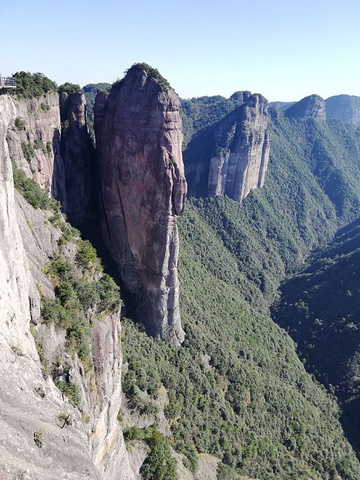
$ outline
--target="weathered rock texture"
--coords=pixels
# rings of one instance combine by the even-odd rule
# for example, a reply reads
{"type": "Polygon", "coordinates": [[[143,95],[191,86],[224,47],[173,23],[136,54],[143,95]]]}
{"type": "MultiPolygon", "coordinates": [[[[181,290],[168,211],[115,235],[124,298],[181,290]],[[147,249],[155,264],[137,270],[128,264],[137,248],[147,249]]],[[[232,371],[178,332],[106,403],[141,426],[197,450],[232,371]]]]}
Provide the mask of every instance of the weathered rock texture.
{"type": "Polygon", "coordinates": [[[69,95],[63,91],[60,95],[56,93],[48,93],[40,98],[12,100],[15,111],[8,126],[5,136],[7,141],[10,157],[27,176],[36,180],[39,185],[52,194],[53,197],[60,201],[64,211],[73,225],[79,226],[84,222],[88,209],[93,188],[93,171],[95,160],[95,154],[86,123],[86,107],[84,95],[80,93],[69,95]]]}
{"type": "Polygon", "coordinates": [[[60,109],[62,126],[61,135],[61,153],[64,171],[64,175],[56,175],[65,183],[64,188],[58,190],[63,191],[62,198],[60,197],[63,209],[71,223],[76,226],[80,226],[85,220],[93,188],[93,173],[95,158],[95,152],[91,141],[86,122],[86,104],[84,95],[81,93],[74,93],[69,95],[64,92],[60,92],[60,109]]]}
{"type": "Polygon", "coordinates": [[[351,124],[357,127],[360,126],[360,97],[356,96],[344,95],[339,95],[333,96],[325,100],[327,120],[336,119],[351,124]]]}
{"type": "Polygon", "coordinates": [[[235,200],[240,202],[249,194],[252,189],[259,188],[263,186],[269,159],[270,141],[270,135],[268,127],[267,100],[259,94],[255,94],[243,98],[245,103],[231,112],[216,128],[214,136],[214,154],[210,161],[208,184],[208,196],[226,195],[235,200]]]}
{"type": "MultiPolygon", "coordinates": [[[[55,196],[59,197],[59,192],[53,190],[53,181],[54,167],[58,163],[62,163],[60,152],[60,136],[61,128],[59,104],[59,98],[57,93],[48,93],[39,98],[16,100],[12,100],[12,105],[14,110],[6,129],[5,135],[8,145],[9,155],[19,168],[25,172],[29,178],[33,178],[45,189],[56,194],[55,196]]],[[[64,181],[59,178],[57,183],[63,187],[64,181]]]]}
{"type": "Polygon", "coordinates": [[[40,297],[36,284],[40,286],[46,295],[53,295],[53,285],[40,269],[54,255],[61,232],[49,224],[46,214],[31,207],[21,196],[14,192],[11,163],[6,133],[13,124],[18,112],[16,103],[9,96],[0,96],[0,332],[0,373],[1,377],[0,402],[0,479],[51,480],[66,479],[131,480],[135,478],[128,461],[122,434],[116,419],[121,397],[121,360],[119,315],[105,316],[101,322],[96,319],[93,312],[88,312],[89,320],[92,324],[94,377],[84,375],[84,368],[76,356],[67,358],[72,381],[78,385],[82,394],[81,406],[84,414],[82,419],[78,409],[69,404],[43,369],[31,330],[42,333],[44,354],[64,356],[64,334],[38,323],[40,311],[40,297]],[[65,416],[71,419],[71,424],[65,426],[61,418],[65,416]]]}
{"type": "Polygon", "coordinates": [[[179,308],[179,287],[177,269],[179,244],[176,217],[183,213],[186,187],[182,157],[182,126],[179,111],[180,103],[177,96],[173,90],[139,66],[134,66],[128,72],[124,80],[108,95],[99,92],[95,106],[95,128],[97,144],[98,167],[101,185],[101,199],[104,213],[103,224],[104,238],[118,266],[124,286],[136,299],[138,307],[137,313],[139,318],[145,325],[149,334],[162,338],[174,344],[180,344],[183,339],[179,308]]]}
{"type": "Polygon", "coordinates": [[[310,118],[320,122],[325,122],[326,120],[325,100],[321,97],[315,94],[304,98],[298,102],[293,105],[285,111],[285,116],[289,118],[293,118],[299,120],[306,120],[310,118]]]}

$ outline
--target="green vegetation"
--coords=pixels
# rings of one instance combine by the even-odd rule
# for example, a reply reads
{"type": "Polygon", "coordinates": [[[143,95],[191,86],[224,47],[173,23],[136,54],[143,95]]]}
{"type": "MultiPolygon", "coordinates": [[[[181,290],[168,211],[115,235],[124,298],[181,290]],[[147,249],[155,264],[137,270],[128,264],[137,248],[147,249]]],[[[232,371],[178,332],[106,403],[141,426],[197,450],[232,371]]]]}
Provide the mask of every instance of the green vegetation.
{"type": "Polygon", "coordinates": [[[16,117],[15,122],[15,126],[18,131],[20,131],[24,129],[26,124],[25,120],[21,117],[16,117]]]}
{"type": "Polygon", "coordinates": [[[94,112],[93,110],[97,93],[100,91],[110,91],[112,85],[108,83],[98,83],[96,84],[88,84],[83,87],[84,92],[86,100],[86,107],[87,105],[86,111],[87,123],[92,141],[95,145],[94,119],[94,112]]]}
{"type": "Polygon", "coordinates": [[[206,128],[211,127],[223,118],[235,108],[243,103],[242,98],[242,92],[235,93],[228,99],[221,96],[202,97],[189,99],[181,99],[181,110],[183,123],[184,141],[184,149],[186,148],[190,140],[194,137],[193,145],[197,143],[196,137],[200,136],[204,139],[211,135],[210,131],[205,131],[206,128]]]}
{"type": "Polygon", "coordinates": [[[33,158],[35,154],[35,150],[33,145],[29,142],[27,143],[23,142],[21,143],[22,151],[24,156],[28,162],[33,158]]]}
{"type": "Polygon", "coordinates": [[[46,103],[41,103],[40,105],[40,109],[45,112],[49,111],[50,109],[50,105],[46,103]]]}
{"type": "MultiPolygon", "coordinates": [[[[236,478],[240,475],[269,480],[281,478],[312,479],[359,478],[359,464],[351,448],[344,438],[339,422],[339,413],[334,398],[306,373],[288,336],[263,314],[277,297],[280,281],[303,265],[311,251],[325,245],[339,228],[355,219],[360,210],[360,137],[354,128],[335,121],[325,124],[288,120],[279,112],[273,111],[271,157],[264,188],[253,192],[240,205],[228,198],[199,198],[190,200],[185,215],[180,221],[181,241],[180,258],[181,308],[186,337],[183,347],[178,349],[146,337],[141,328],[129,320],[123,319],[124,355],[129,367],[122,385],[128,398],[128,406],[141,412],[141,391],[146,391],[155,402],[160,386],[165,386],[170,400],[164,411],[171,428],[170,440],[175,450],[185,454],[189,468],[195,469],[197,452],[210,453],[220,458],[219,478],[236,478]]],[[[203,173],[210,158],[214,122],[233,108],[220,97],[182,101],[183,114],[187,115],[192,137],[184,153],[186,163],[203,162],[203,173]]],[[[307,358],[324,355],[322,362],[333,361],[343,344],[334,338],[329,344],[329,350],[312,348],[314,341],[328,342],[328,329],[320,313],[310,314],[310,292],[307,286],[292,290],[289,286],[290,303],[298,309],[298,315],[291,313],[287,316],[294,319],[294,331],[306,333],[307,358]]],[[[333,308],[332,333],[353,335],[353,342],[347,339],[352,355],[344,360],[343,383],[349,380],[349,392],[356,393],[359,361],[355,302],[359,296],[355,281],[358,274],[353,261],[346,257],[348,269],[341,265],[338,269],[354,279],[354,284],[343,281],[344,294],[353,300],[354,315],[333,308]]],[[[190,190],[200,196],[207,189],[205,184],[194,185],[190,174],[190,190]]],[[[333,275],[327,262],[321,265],[324,275],[321,285],[326,289],[325,277],[333,275]]],[[[359,406],[351,396],[353,420],[357,418],[359,406]]],[[[330,288],[329,294],[335,303],[336,293],[330,288]]],[[[231,101],[240,101],[240,94],[231,101]]],[[[314,291],[321,291],[317,282],[314,291]]]]}
{"type": "Polygon", "coordinates": [[[83,87],[84,94],[85,94],[87,109],[86,113],[87,115],[87,120],[91,122],[93,127],[94,117],[93,109],[95,102],[96,96],[99,91],[109,91],[111,88],[111,84],[107,83],[97,83],[95,84],[88,84],[83,87]]]}
{"type": "MultiPolygon", "coordinates": [[[[215,231],[225,247],[236,257],[238,273],[234,272],[232,279],[240,284],[243,298],[266,311],[266,306],[272,303],[277,295],[277,288],[286,275],[295,271],[301,266],[311,250],[329,241],[339,227],[353,220],[360,210],[360,138],[354,128],[336,121],[322,124],[314,121],[300,122],[287,120],[281,113],[273,111],[272,134],[270,161],[264,188],[252,192],[241,204],[241,208],[234,202],[225,197],[214,199],[205,198],[193,201],[204,221],[215,231]]],[[[190,192],[200,195],[206,192],[207,184],[206,170],[209,161],[212,143],[213,128],[211,124],[191,140],[184,153],[185,162],[191,164],[195,161],[203,166],[203,181],[197,184],[191,173],[187,176],[190,192]]]]}
{"type": "MultiPolygon", "coordinates": [[[[144,70],[148,77],[148,78],[153,79],[163,87],[166,92],[171,87],[168,81],[161,75],[157,69],[152,67],[146,63],[142,63],[134,63],[129,69],[124,72],[126,76],[130,72],[135,69],[140,69],[144,70]]],[[[112,84],[112,90],[116,90],[120,88],[123,83],[124,78],[116,81],[112,84]]]]}
{"type": "Polygon", "coordinates": [[[41,73],[36,73],[32,74],[28,72],[21,71],[14,74],[13,78],[15,79],[17,88],[15,94],[22,98],[33,98],[40,97],[45,94],[49,92],[57,92],[57,87],[56,83],[52,81],[45,76],[41,73]]]}
{"type": "MultiPolygon", "coordinates": [[[[103,274],[99,280],[88,279],[84,276],[78,279],[73,266],[62,255],[58,255],[46,266],[45,271],[53,280],[55,284],[55,299],[46,297],[42,298],[41,321],[47,325],[53,324],[58,328],[66,330],[67,348],[70,354],[76,352],[80,359],[84,360],[89,356],[91,345],[91,331],[89,323],[86,319],[85,313],[90,307],[99,313],[103,312],[112,313],[119,310],[121,304],[117,285],[107,274],[103,274]]],[[[85,265],[82,271],[84,275],[88,272],[89,265],[85,265]]],[[[86,241],[78,240],[79,249],[83,243],[88,246],[86,241]]],[[[99,268],[101,263],[96,259],[99,268]]],[[[103,271],[98,268],[98,272],[103,271]]]]}
{"type": "Polygon", "coordinates": [[[69,382],[70,383],[63,382],[59,380],[55,380],[55,384],[62,394],[66,396],[73,405],[78,406],[79,406],[81,401],[81,397],[80,392],[77,386],[73,383],[69,382]]]}
{"type": "MultiPolygon", "coordinates": [[[[35,155],[35,151],[37,150],[41,150],[45,154],[49,154],[49,150],[48,145],[45,146],[40,139],[35,139],[34,143],[28,142],[22,142],[21,145],[23,154],[27,161],[30,162],[31,160],[35,155]]],[[[52,147],[51,146],[51,151],[52,151],[52,147]]],[[[50,144],[51,145],[51,141],[50,144]]]]}
{"type": "Polygon", "coordinates": [[[177,480],[176,467],[176,462],[171,454],[171,450],[168,439],[159,432],[156,426],[153,426],[145,429],[141,429],[137,427],[133,427],[124,433],[125,441],[139,440],[145,442],[150,447],[150,451],[146,459],[141,468],[140,472],[144,480],[177,480]]]}
{"type": "Polygon", "coordinates": [[[34,180],[27,178],[24,172],[17,168],[16,164],[13,161],[13,172],[14,184],[16,189],[32,206],[36,208],[40,208],[44,210],[59,210],[59,202],[51,198],[48,193],[39,186],[34,180]]]}
{"type": "Polygon", "coordinates": [[[69,95],[76,93],[81,93],[82,91],[80,85],[67,82],[58,87],[59,94],[60,93],[64,92],[67,93],[69,95]]]}
{"type": "Polygon", "coordinates": [[[228,472],[228,478],[236,478],[237,474],[266,479],[291,478],[331,479],[345,468],[347,478],[359,478],[356,458],[343,436],[338,420],[338,411],[334,400],[309,377],[296,355],[293,343],[270,319],[255,312],[243,301],[239,284],[233,281],[236,277],[236,257],[223,247],[221,240],[200,216],[196,207],[190,205],[180,223],[181,235],[180,267],[181,285],[181,308],[186,337],[183,347],[179,349],[146,336],[140,328],[130,320],[123,319],[124,343],[124,361],[128,363],[128,371],[123,380],[123,388],[130,402],[138,390],[146,391],[155,400],[159,386],[164,385],[168,393],[169,401],[165,414],[171,427],[171,442],[176,450],[187,455],[189,468],[196,465],[196,452],[210,453],[218,457],[227,468],[220,466],[228,472]]]}
{"type": "Polygon", "coordinates": [[[52,142],[50,141],[46,143],[46,152],[49,156],[50,155],[53,153],[53,149],[52,142]]]}
{"type": "Polygon", "coordinates": [[[101,265],[95,249],[88,240],[83,240],[78,246],[78,248],[75,260],[78,267],[79,267],[90,272],[102,271],[101,265]]]}
{"type": "Polygon", "coordinates": [[[273,311],[275,320],[288,331],[297,343],[300,356],[305,359],[308,370],[316,375],[319,380],[330,388],[338,396],[343,412],[343,422],[345,430],[359,455],[360,451],[360,386],[358,380],[360,373],[360,257],[360,220],[341,230],[327,248],[314,254],[310,266],[283,284],[281,301],[273,311]]]}

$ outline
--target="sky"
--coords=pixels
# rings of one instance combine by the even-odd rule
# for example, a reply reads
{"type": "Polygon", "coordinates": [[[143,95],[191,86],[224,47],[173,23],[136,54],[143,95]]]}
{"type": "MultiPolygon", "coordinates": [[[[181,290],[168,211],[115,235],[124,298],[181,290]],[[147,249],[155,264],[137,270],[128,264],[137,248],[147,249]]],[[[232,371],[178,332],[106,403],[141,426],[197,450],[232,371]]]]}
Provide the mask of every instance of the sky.
{"type": "Polygon", "coordinates": [[[295,101],[315,92],[324,98],[339,94],[360,95],[360,0],[251,0],[226,0],[222,2],[211,0],[183,0],[179,2],[160,0],[104,0],[100,1],[68,0],[54,2],[47,0],[0,0],[0,73],[5,76],[20,71],[41,72],[59,84],[67,81],[84,85],[88,83],[111,82],[123,77],[124,71],[136,62],[145,62],[157,68],[183,99],[208,95],[221,95],[228,97],[236,91],[245,90],[263,94],[269,101],[295,101]]]}

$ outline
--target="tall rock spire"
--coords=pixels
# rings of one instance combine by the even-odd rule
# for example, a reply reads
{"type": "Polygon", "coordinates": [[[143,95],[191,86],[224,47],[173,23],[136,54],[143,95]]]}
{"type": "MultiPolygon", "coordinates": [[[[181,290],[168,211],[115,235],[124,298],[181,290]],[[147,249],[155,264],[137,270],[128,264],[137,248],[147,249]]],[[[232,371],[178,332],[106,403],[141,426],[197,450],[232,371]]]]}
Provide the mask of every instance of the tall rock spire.
{"type": "Polygon", "coordinates": [[[179,286],[177,268],[179,244],[176,217],[182,215],[187,187],[182,157],[182,125],[179,111],[180,102],[174,91],[156,70],[144,64],[137,64],[130,68],[123,80],[114,85],[110,94],[98,93],[95,106],[95,127],[97,146],[97,157],[101,188],[101,198],[103,210],[102,230],[105,241],[118,267],[124,287],[135,297],[137,305],[137,317],[144,323],[149,334],[179,345],[184,339],[179,310],[179,286]]]}

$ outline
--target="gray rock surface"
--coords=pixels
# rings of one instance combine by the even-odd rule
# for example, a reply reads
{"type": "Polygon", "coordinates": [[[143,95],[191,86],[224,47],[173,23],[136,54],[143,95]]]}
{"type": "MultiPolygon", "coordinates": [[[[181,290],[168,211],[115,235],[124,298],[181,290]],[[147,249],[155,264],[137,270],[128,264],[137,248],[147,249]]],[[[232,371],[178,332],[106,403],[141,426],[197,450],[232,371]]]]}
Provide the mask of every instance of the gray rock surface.
{"type": "Polygon", "coordinates": [[[351,124],[357,127],[360,126],[360,97],[356,96],[346,95],[338,95],[330,97],[325,100],[326,114],[328,120],[335,119],[351,124]]]}
{"type": "Polygon", "coordinates": [[[179,345],[184,339],[179,310],[179,286],[177,268],[179,244],[176,217],[183,213],[186,187],[182,157],[182,126],[179,112],[180,102],[174,91],[160,80],[147,73],[143,68],[136,66],[130,69],[125,78],[109,95],[102,93],[98,94],[95,106],[95,128],[97,143],[98,166],[101,185],[101,199],[103,210],[103,237],[117,264],[124,285],[135,298],[138,306],[137,315],[145,325],[149,334],[179,345]]]}
{"type": "Polygon", "coordinates": [[[32,332],[41,329],[44,337],[44,351],[63,354],[64,334],[38,323],[40,311],[40,297],[36,284],[49,296],[52,292],[53,286],[40,269],[54,254],[60,232],[48,224],[46,214],[31,207],[24,199],[14,192],[9,146],[6,136],[18,113],[18,105],[9,96],[0,96],[0,344],[0,372],[2,383],[0,394],[0,478],[7,480],[21,479],[34,480],[84,479],[101,480],[131,480],[136,477],[129,463],[121,431],[116,420],[121,398],[121,368],[120,327],[118,315],[106,316],[100,322],[89,311],[89,320],[93,325],[92,331],[94,344],[93,361],[95,366],[93,377],[84,375],[84,368],[76,357],[68,358],[73,382],[78,385],[82,393],[83,415],[65,399],[42,367],[32,332]],[[64,415],[72,420],[67,426],[61,419],[64,415]]]}
{"type": "Polygon", "coordinates": [[[285,111],[285,116],[289,118],[293,118],[299,120],[306,120],[310,118],[320,122],[326,122],[326,117],[325,100],[321,97],[317,95],[313,94],[304,98],[290,107],[285,111]]]}
{"type": "MultiPolygon", "coordinates": [[[[8,144],[9,154],[12,160],[16,163],[19,168],[25,172],[28,177],[36,180],[43,188],[49,192],[54,191],[53,182],[54,168],[58,170],[58,175],[62,176],[62,169],[57,164],[62,164],[60,152],[60,137],[61,127],[58,93],[49,93],[39,98],[15,100],[11,98],[11,102],[14,110],[6,129],[5,136],[8,144]],[[23,154],[25,149],[28,154],[23,154]]],[[[59,178],[57,184],[64,185],[64,180],[59,178]]],[[[10,99],[11,97],[2,97],[10,99]]]]}
{"type": "Polygon", "coordinates": [[[270,135],[268,127],[267,100],[259,94],[255,94],[243,99],[245,103],[231,112],[216,128],[214,136],[214,154],[210,161],[208,184],[208,196],[226,195],[235,200],[240,202],[249,194],[252,189],[259,188],[263,186],[269,159],[270,141],[270,135]]]}

